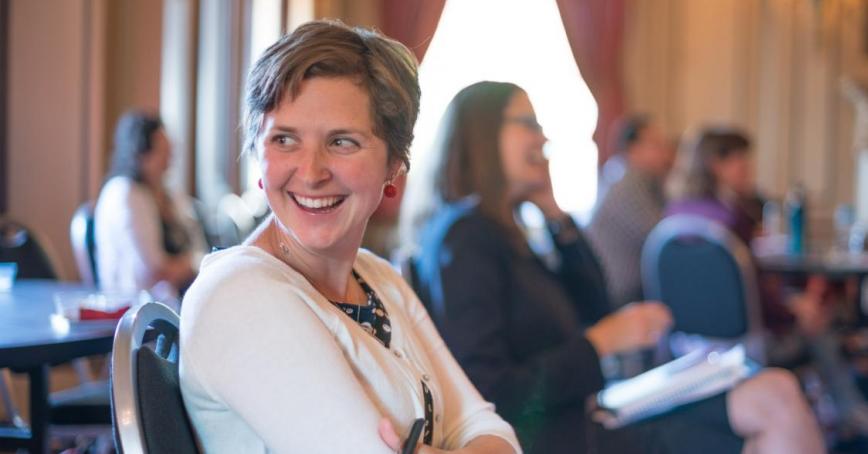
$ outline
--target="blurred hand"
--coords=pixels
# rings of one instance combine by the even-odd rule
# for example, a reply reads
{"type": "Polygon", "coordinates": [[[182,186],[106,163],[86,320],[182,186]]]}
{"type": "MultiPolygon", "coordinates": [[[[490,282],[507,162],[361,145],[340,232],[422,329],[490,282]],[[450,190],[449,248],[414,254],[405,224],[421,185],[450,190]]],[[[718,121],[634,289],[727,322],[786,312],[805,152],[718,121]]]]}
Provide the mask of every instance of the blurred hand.
{"type": "Polygon", "coordinates": [[[537,188],[530,192],[527,197],[527,201],[534,204],[542,212],[546,219],[560,219],[566,215],[557,204],[554,196],[548,161],[538,165],[544,166],[544,177],[537,188]]]}
{"type": "Polygon", "coordinates": [[[600,356],[637,350],[654,346],[671,327],[673,323],[672,316],[668,308],[660,302],[652,301],[630,303],[618,311],[602,319],[594,325],[587,329],[586,336],[594,346],[600,356]]]}
{"type": "Polygon", "coordinates": [[[826,279],[819,276],[809,276],[804,292],[795,294],[789,297],[788,302],[788,306],[796,318],[797,323],[802,333],[808,336],[815,336],[820,334],[828,329],[832,321],[833,315],[831,309],[824,304],[824,300],[829,292],[830,287],[826,279]]]}
{"type": "Polygon", "coordinates": [[[797,324],[802,333],[811,337],[816,336],[827,330],[830,326],[832,317],[831,312],[822,304],[822,300],[815,295],[809,292],[792,295],[789,299],[788,306],[795,316],[797,324]]]}

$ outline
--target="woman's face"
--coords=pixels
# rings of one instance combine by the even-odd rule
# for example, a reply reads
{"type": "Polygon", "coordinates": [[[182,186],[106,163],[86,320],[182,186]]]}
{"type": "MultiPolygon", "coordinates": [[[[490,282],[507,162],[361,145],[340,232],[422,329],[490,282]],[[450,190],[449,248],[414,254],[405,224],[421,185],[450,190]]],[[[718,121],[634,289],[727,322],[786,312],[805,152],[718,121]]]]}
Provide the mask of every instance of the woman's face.
{"type": "Polygon", "coordinates": [[[526,93],[519,89],[512,96],[503,113],[503,121],[499,135],[499,151],[504,173],[508,186],[508,192],[512,200],[522,200],[530,194],[539,190],[549,183],[548,170],[548,162],[543,153],[543,147],[547,140],[540,126],[537,122],[534,110],[526,93]]]}
{"type": "Polygon", "coordinates": [[[753,174],[751,164],[747,150],[734,152],[724,158],[717,159],[712,166],[712,170],[720,188],[734,192],[740,195],[749,195],[754,189],[753,174]]]}
{"type": "Polygon", "coordinates": [[[162,128],[155,131],[151,138],[151,148],[148,152],[141,155],[140,160],[140,170],[144,180],[150,184],[160,184],[170,165],[171,157],[171,146],[167,136],[162,128]]]}
{"type": "Polygon", "coordinates": [[[374,134],[368,93],[349,78],[334,78],[316,77],[303,82],[295,99],[286,96],[276,108],[264,116],[263,131],[257,141],[257,150],[264,189],[270,206],[293,247],[298,246],[315,253],[355,253],[360,244],[368,220],[380,202],[385,182],[398,170],[399,163],[388,165],[387,143],[374,134]]]}

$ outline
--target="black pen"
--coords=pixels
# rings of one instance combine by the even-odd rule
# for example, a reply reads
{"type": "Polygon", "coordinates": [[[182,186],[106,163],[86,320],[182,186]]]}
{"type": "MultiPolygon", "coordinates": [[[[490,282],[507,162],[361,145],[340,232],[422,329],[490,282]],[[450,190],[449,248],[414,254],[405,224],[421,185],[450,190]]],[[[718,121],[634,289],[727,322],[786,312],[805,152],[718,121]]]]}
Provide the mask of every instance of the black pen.
{"type": "Polygon", "coordinates": [[[401,454],[414,454],[416,446],[418,445],[418,441],[422,433],[426,421],[422,418],[420,418],[415,420],[412,426],[408,437],[404,444],[402,449],[401,454]]]}

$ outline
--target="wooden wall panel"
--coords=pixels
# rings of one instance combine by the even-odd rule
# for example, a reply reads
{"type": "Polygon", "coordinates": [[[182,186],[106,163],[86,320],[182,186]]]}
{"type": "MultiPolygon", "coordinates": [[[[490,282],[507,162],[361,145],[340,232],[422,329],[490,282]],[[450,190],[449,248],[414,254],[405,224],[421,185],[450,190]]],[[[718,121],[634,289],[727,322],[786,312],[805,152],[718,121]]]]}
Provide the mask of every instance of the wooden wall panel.
{"type": "Polygon", "coordinates": [[[854,203],[856,188],[855,153],[852,146],[853,110],[840,94],[840,79],[846,75],[868,86],[868,54],[866,50],[865,3],[853,0],[819,2],[798,0],[633,0],[628,20],[625,59],[628,103],[632,110],[649,112],[658,117],[669,132],[677,134],[708,123],[732,124],[744,128],[754,138],[756,171],[759,186],[769,196],[782,197],[790,186],[800,181],[808,187],[812,209],[813,232],[820,237],[831,231],[832,212],[839,203],[854,203]],[[663,63],[648,70],[656,59],[663,63]]]}
{"type": "Polygon", "coordinates": [[[74,279],[77,275],[69,242],[68,227],[74,210],[83,202],[96,197],[102,180],[111,142],[110,137],[118,113],[130,107],[158,108],[159,102],[161,0],[74,0],[52,1],[8,0],[9,4],[9,42],[8,67],[4,67],[8,80],[7,117],[4,124],[8,133],[8,180],[4,182],[8,190],[8,214],[37,230],[55,257],[62,278],[74,279]]]}

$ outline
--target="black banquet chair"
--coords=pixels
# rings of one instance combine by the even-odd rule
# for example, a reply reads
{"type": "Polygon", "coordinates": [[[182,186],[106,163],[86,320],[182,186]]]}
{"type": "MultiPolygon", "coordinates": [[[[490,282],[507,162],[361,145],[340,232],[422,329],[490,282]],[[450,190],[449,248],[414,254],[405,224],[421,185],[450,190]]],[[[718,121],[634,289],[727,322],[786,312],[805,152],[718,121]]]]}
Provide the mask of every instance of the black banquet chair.
{"type": "Polygon", "coordinates": [[[121,320],[115,333],[111,367],[111,388],[113,423],[115,442],[118,452],[131,454],[146,453],[199,453],[190,422],[185,410],[180,391],[178,369],[179,352],[178,335],[179,318],[175,312],[163,304],[152,302],[130,309],[121,320]]]}
{"type": "Polygon", "coordinates": [[[759,296],[753,263],[748,247],[723,225],[705,218],[691,215],[677,215],[663,219],[650,233],[643,248],[641,270],[645,298],[661,301],[669,307],[674,319],[673,333],[670,337],[670,346],[674,355],[679,356],[693,349],[714,346],[726,347],[738,343],[743,343],[749,356],[762,364],[765,360],[765,350],[759,296]]]}
{"type": "Polygon", "coordinates": [[[57,279],[58,275],[52,258],[33,230],[19,222],[5,217],[0,216],[0,262],[13,262],[18,264],[18,279],[57,279]]]}
{"type": "MultiPolygon", "coordinates": [[[[85,360],[79,359],[71,362],[71,366],[76,370],[80,383],[72,388],[54,392],[49,397],[51,409],[51,423],[57,425],[106,425],[110,423],[110,413],[107,382],[93,380],[88,369],[89,365],[85,360]]],[[[37,233],[20,222],[0,216],[0,262],[15,262],[18,266],[17,279],[55,279],[59,278],[53,258],[37,233]]],[[[0,371],[0,395],[6,415],[17,426],[23,426],[23,420],[11,396],[8,384],[11,380],[9,371],[4,369],[0,371]]]]}

